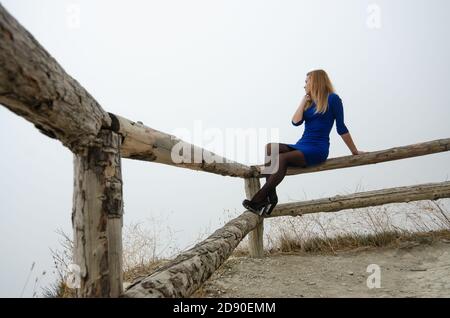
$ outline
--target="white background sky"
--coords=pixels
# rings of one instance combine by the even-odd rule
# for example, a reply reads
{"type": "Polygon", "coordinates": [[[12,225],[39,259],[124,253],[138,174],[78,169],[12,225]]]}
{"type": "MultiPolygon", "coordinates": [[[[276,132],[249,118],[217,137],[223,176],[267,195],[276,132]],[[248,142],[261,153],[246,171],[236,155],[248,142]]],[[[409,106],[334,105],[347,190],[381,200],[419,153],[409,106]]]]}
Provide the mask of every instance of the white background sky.
{"type": "MultiPolygon", "coordinates": [[[[305,74],[312,69],[322,68],[327,71],[344,104],[345,122],[359,150],[372,151],[450,137],[450,98],[448,90],[450,71],[449,23],[450,2],[446,0],[418,1],[331,1],[228,0],[224,1],[119,1],[3,0],[2,4],[25,26],[62,66],[90,92],[105,109],[165,132],[173,133],[178,129],[193,130],[195,120],[200,121],[204,129],[217,128],[224,132],[228,128],[278,129],[280,142],[294,143],[300,138],[305,126],[291,126],[291,119],[303,94],[305,74]],[[370,14],[367,9],[372,2],[380,8],[381,28],[370,28],[367,23],[370,14]],[[79,28],[74,20],[70,8],[79,8],[79,28]]],[[[56,229],[61,228],[71,235],[72,173],[72,154],[58,142],[42,135],[26,121],[0,106],[0,172],[0,203],[2,220],[0,224],[0,297],[16,297],[20,295],[32,262],[36,262],[35,274],[53,269],[49,248],[58,248],[56,229]]],[[[244,180],[124,159],[123,164],[125,207],[125,222],[141,221],[151,217],[162,217],[175,233],[178,246],[183,248],[193,243],[202,231],[212,232],[225,221],[227,213],[235,215],[243,210],[244,180]]],[[[410,159],[285,178],[278,189],[280,202],[316,198],[349,192],[448,180],[450,153],[441,153],[410,159]]],[[[330,158],[351,154],[337,133],[334,126],[330,136],[330,158]]],[[[264,149],[249,145],[251,154],[261,156],[264,149]]],[[[31,296],[34,282],[30,281],[23,295],[31,296]]],[[[262,163],[245,159],[240,162],[248,164],[262,163]]]]}

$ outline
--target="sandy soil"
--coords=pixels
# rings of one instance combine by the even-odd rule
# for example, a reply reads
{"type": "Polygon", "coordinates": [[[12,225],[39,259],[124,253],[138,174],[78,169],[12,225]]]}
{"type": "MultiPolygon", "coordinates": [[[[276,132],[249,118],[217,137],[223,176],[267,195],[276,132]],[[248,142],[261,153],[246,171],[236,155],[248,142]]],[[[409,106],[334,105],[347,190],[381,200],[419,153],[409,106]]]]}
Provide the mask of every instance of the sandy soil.
{"type": "Polygon", "coordinates": [[[253,259],[246,257],[232,257],[219,269],[203,287],[198,296],[207,297],[316,297],[450,297],[450,241],[443,240],[432,245],[413,243],[406,243],[396,248],[383,248],[356,250],[348,252],[340,252],[335,255],[312,255],[284,254],[267,256],[263,259],[253,259]],[[377,264],[380,269],[380,288],[368,288],[367,281],[372,272],[367,272],[367,267],[371,264],[377,264]]]}

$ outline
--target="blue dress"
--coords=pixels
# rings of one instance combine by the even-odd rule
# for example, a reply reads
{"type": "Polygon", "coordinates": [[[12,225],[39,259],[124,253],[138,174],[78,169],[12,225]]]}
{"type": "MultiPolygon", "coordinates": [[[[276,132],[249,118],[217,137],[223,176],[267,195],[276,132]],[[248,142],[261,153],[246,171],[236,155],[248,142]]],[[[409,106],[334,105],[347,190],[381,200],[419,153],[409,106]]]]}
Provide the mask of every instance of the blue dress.
{"type": "Polygon", "coordinates": [[[336,93],[330,93],[328,97],[328,108],[326,112],[322,114],[314,114],[316,107],[315,101],[306,111],[304,111],[302,120],[298,123],[292,122],[293,126],[299,126],[305,121],[305,128],[302,137],[294,144],[286,144],[292,148],[299,150],[304,154],[306,162],[306,166],[316,165],[327,160],[329,153],[329,148],[330,144],[329,139],[329,135],[335,120],[336,122],[336,130],[339,135],[343,135],[349,131],[344,123],[344,116],[342,100],[336,93]]]}

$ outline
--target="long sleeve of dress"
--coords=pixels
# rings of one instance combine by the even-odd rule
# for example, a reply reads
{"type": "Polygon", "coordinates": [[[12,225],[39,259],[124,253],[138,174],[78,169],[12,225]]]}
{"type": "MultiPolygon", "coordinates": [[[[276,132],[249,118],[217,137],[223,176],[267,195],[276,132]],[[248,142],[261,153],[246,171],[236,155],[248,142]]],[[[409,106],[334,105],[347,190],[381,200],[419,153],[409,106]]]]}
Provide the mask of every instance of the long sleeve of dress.
{"type": "Polygon", "coordinates": [[[292,123],[294,126],[298,126],[302,124],[304,121],[304,116],[301,121],[297,123],[296,124],[293,120],[292,123]]]}
{"type": "Polygon", "coordinates": [[[341,98],[337,95],[336,95],[332,103],[333,103],[332,108],[336,122],[336,130],[339,135],[342,135],[349,132],[344,122],[344,113],[343,106],[341,98]]]}

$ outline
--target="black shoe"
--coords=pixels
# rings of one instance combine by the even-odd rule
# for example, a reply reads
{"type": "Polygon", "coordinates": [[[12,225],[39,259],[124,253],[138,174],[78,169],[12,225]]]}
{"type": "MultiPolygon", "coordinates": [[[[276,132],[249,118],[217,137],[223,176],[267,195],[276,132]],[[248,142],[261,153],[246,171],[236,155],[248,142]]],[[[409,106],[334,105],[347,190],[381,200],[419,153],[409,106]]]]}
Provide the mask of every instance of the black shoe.
{"type": "Polygon", "coordinates": [[[277,204],[278,202],[278,198],[276,192],[276,190],[272,190],[269,194],[268,199],[269,204],[268,206],[268,210],[267,208],[265,212],[264,210],[264,214],[269,215],[270,215],[273,210],[277,204]]]}
{"type": "Polygon", "coordinates": [[[258,203],[254,203],[249,200],[245,199],[242,203],[245,208],[250,211],[260,216],[262,216],[268,208],[269,204],[269,202],[267,198],[262,202],[258,203]]]}

